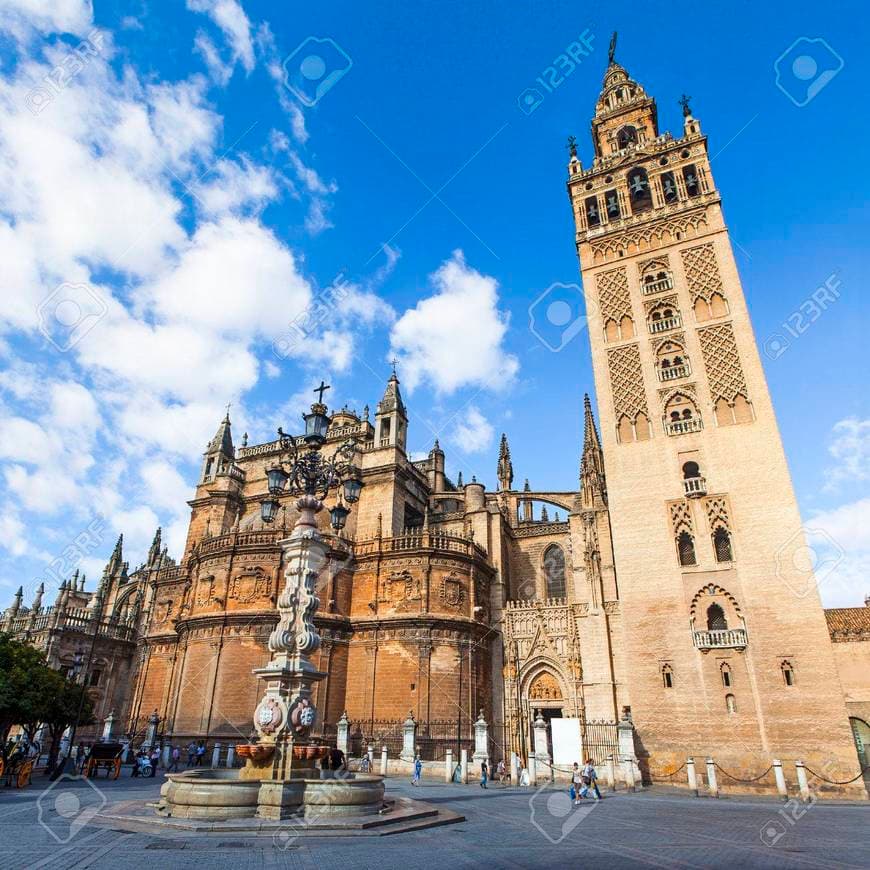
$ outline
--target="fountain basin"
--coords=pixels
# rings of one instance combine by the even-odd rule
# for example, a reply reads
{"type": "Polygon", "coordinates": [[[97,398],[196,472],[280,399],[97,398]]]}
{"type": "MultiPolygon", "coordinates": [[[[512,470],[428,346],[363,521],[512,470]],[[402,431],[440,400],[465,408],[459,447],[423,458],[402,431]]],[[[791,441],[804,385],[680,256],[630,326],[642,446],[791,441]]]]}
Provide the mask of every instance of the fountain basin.
{"type": "Polygon", "coordinates": [[[196,769],[179,773],[167,774],[167,781],[161,790],[161,800],[156,812],[160,815],[179,818],[221,820],[258,817],[262,819],[280,820],[292,817],[321,818],[375,815],[383,808],[384,790],[383,777],[365,774],[352,774],[332,779],[292,778],[287,780],[241,779],[237,769],[196,769]]]}
{"type": "Polygon", "coordinates": [[[235,769],[202,769],[167,774],[167,781],[161,789],[161,801],[157,811],[160,815],[170,815],[180,818],[205,819],[227,819],[252,817],[256,815],[258,794],[261,783],[257,780],[241,780],[235,769]]]}

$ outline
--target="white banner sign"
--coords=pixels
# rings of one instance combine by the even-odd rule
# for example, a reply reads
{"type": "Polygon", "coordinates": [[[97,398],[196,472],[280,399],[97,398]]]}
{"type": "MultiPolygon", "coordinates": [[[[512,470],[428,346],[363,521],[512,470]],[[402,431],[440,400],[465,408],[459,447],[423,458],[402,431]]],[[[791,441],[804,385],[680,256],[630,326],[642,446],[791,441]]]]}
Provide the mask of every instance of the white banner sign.
{"type": "Polygon", "coordinates": [[[583,762],[582,753],[580,720],[576,718],[552,718],[550,722],[553,753],[553,764],[557,766],[571,767],[575,761],[582,766],[583,762]]]}

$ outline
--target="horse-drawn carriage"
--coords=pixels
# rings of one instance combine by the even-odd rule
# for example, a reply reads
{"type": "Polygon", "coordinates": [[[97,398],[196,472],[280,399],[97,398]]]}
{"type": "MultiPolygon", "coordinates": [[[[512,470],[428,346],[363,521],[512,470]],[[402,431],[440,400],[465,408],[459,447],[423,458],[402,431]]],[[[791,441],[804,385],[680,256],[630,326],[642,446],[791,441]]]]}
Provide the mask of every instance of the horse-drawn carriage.
{"type": "Polygon", "coordinates": [[[24,788],[30,784],[35,760],[23,751],[13,751],[5,761],[0,755],[0,778],[3,778],[6,786],[14,785],[18,788],[24,788]]]}
{"type": "Polygon", "coordinates": [[[99,769],[105,769],[107,778],[118,779],[120,775],[122,763],[121,759],[124,749],[123,744],[116,742],[99,742],[92,746],[84,767],[83,773],[85,777],[91,777],[98,773],[99,769]]]}

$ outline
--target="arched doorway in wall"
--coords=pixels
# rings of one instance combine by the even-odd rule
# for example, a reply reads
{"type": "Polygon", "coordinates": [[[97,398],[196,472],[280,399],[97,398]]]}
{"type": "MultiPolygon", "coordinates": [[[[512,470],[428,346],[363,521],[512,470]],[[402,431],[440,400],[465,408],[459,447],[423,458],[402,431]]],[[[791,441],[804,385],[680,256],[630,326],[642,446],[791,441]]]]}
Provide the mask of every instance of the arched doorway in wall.
{"type": "Polygon", "coordinates": [[[525,694],[526,708],[528,712],[526,724],[526,738],[530,749],[534,749],[534,722],[538,710],[547,724],[548,752],[551,758],[553,753],[551,720],[572,714],[566,709],[567,701],[561,680],[552,669],[545,668],[538,671],[528,682],[525,694]]]}

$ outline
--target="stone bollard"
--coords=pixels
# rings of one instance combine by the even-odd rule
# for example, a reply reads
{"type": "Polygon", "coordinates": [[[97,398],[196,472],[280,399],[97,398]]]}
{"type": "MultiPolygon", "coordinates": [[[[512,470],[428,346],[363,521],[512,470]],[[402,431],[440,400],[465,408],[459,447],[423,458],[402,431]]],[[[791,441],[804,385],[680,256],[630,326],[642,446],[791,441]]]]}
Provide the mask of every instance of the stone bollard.
{"type": "Polygon", "coordinates": [[[610,790],[615,792],[617,788],[616,777],[616,766],[613,754],[609,754],[607,761],[607,769],[608,783],[610,790]]]}
{"type": "Polygon", "coordinates": [[[164,770],[168,770],[170,763],[170,758],[171,748],[169,744],[165,744],[162,749],[161,758],[161,765],[164,770]]]}
{"type": "Polygon", "coordinates": [[[636,791],[636,783],[634,766],[634,762],[633,758],[623,758],[623,771],[627,790],[631,792],[636,791]]]}
{"type": "Polygon", "coordinates": [[[446,749],[445,764],[445,783],[451,783],[452,781],[454,769],[453,760],[453,754],[452,749],[446,749]]]}
{"type": "Polygon", "coordinates": [[[529,782],[532,787],[536,787],[538,783],[537,770],[537,758],[536,753],[532,751],[529,754],[528,768],[529,772],[529,782]]]}
{"type": "Polygon", "coordinates": [[[706,766],[708,785],[708,791],[710,796],[718,799],[719,793],[714,762],[712,758],[706,758],[706,766]]]}
{"type": "Polygon", "coordinates": [[[211,768],[215,768],[219,767],[220,755],[220,751],[221,745],[219,742],[215,742],[212,754],[211,768]]]}
{"type": "Polygon", "coordinates": [[[688,757],[686,762],[688,782],[689,789],[693,792],[696,797],[699,795],[697,776],[693,757],[688,757]]]}
{"type": "Polygon", "coordinates": [[[551,762],[548,749],[548,743],[547,724],[540,710],[536,710],[536,717],[534,721],[534,753],[536,760],[540,759],[542,763],[542,771],[535,771],[536,779],[546,777],[552,781],[554,777],[552,769],[549,766],[551,762]]]}
{"type": "Polygon", "coordinates": [[[511,751],[510,758],[510,781],[512,786],[516,786],[519,784],[518,769],[518,757],[516,752],[511,751]]]}
{"type": "Polygon", "coordinates": [[[380,773],[383,777],[387,775],[388,757],[388,751],[387,746],[383,745],[381,752],[381,760],[380,773]]]}
{"type": "Polygon", "coordinates": [[[800,798],[804,801],[809,801],[811,797],[805,765],[802,761],[798,760],[795,764],[799,788],[800,798]]]}
{"type": "Polygon", "coordinates": [[[772,763],[777,789],[778,793],[784,800],[788,800],[788,792],[781,760],[777,759],[773,759],[772,763]]]}
{"type": "Polygon", "coordinates": [[[369,771],[372,772],[374,771],[374,750],[373,745],[369,744],[367,747],[367,753],[369,765],[369,771]]]}
{"type": "Polygon", "coordinates": [[[481,762],[486,761],[489,767],[488,736],[488,724],[485,719],[483,711],[481,708],[478,718],[474,724],[474,751],[472,759],[475,768],[479,769],[481,762]]]}
{"type": "Polygon", "coordinates": [[[468,750],[462,747],[460,754],[461,782],[467,785],[469,780],[468,750]]]}
{"type": "Polygon", "coordinates": [[[412,763],[415,761],[416,753],[416,736],[417,724],[414,718],[413,713],[409,711],[408,716],[403,725],[403,744],[400,756],[401,760],[412,763]]]}
{"type": "Polygon", "coordinates": [[[235,759],[235,745],[228,746],[225,766],[228,768],[234,767],[235,759]]]}
{"type": "Polygon", "coordinates": [[[344,711],[337,723],[337,739],[336,737],[337,748],[343,752],[347,757],[348,753],[349,733],[350,724],[347,711],[344,711]]]}

